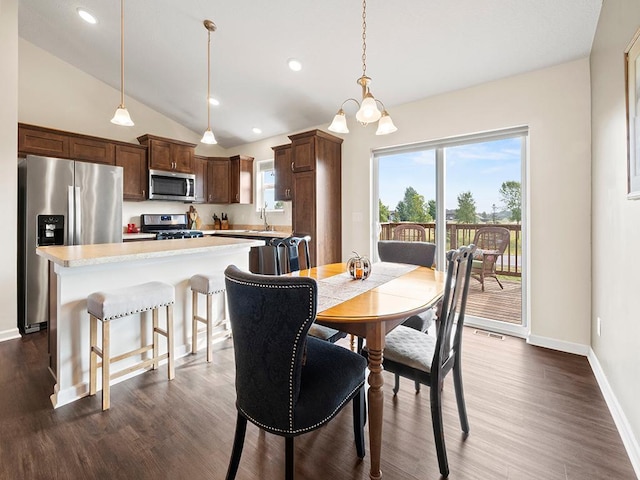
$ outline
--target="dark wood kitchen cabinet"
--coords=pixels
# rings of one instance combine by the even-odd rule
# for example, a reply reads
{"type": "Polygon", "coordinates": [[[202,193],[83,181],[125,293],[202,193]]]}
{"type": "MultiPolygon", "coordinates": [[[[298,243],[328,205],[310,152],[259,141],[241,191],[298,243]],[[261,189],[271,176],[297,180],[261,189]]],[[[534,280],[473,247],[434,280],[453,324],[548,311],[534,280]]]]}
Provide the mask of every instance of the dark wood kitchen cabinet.
{"type": "Polygon", "coordinates": [[[70,158],[70,136],[65,132],[50,129],[31,125],[22,124],[18,123],[18,151],[19,155],[24,156],[28,154],[48,156],[60,158],[70,158]]]}
{"type": "Polygon", "coordinates": [[[147,149],[143,146],[115,144],[115,165],[123,167],[123,199],[133,201],[142,201],[147,199],[148,176],[147,163],[147,149]]]}
{"type": "Polygon", "coordinates": [[[253,204],[253,164],[254,158],[249,156],[237,155],[229,158],[229,191],[230,203],[249,204],[253,204]]]}
{"type": "Polygon", "coordinates": [[[209,157],[208,174],[208,180],[207,184],[208,188],[207,199],[208,197],[207,203],[222,204],[226,204],[230,203],[230,162],[229,158],[221,157],[209,157]]]}
{"type": "Polygon", "coordinates": [[[291,140],[291,162],[293,162],[292,183],[292,223],[293,231],[296,236],[311,235],[310,249],[311,261],[313,266],[338,262],[342,261],[341,203],[341,149],[342,139],[319,130],[288,136],[291,140]]]}
{"type": "Polygon", "coordinates": [[[291,144],[277,146],[272,148],[274,152],[274,168],[275,176],[274,197],[276,201],[291,201],[293,196],[292,177],[291,144]]]}
{"type": "Polygon", "coordinates": [[[194,173],[194,163],[195,149],[196,145],[189,143],[146,134],[137,138],[140,144],[148,147],[148,161],[149,169],[154,169],[166,171],[172,171],[184,173],[194,173]]]}
{"type": "Polygon", "coordinates": [[[70,137],[70,158],[93,163],[98,163],[110,165],[115,165],[115,143],[100,139],[95,139],[83,137],[70,137]]]}
{"type": "Polygon", "coordinates": [[[230,203],[229,183],[230,163],[229,158],[225,157],[207,157],[195,155],[194,160],[194,169],[196,177],[196,185],[195,190],[196,198],[196,202],[205,203],[226,204],[230,203]]]}
{"type": "Polygon", "coordinates": [[[196,177],[195,182],[195,202],[200,203],[207,203],[208,183],[208,169],[209,161],[207,157],[196,155],[194,157],[194,173],[196,177]]]}

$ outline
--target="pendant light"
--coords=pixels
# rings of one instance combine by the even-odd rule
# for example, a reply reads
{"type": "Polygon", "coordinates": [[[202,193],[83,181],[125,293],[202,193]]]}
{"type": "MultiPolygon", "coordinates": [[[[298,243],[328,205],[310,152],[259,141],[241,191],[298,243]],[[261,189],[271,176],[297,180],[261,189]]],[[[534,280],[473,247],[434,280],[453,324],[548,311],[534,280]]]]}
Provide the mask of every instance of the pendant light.
{"type": "Polygon", "coordinates": [[[356,81],[362,87],[362,97],[361,102],[353,98],[345,100],[336,114],[332,122],[328,128],[331,131],[339,133],[349,133],[343,108],[347,102],[352,101],[358,105],[358,110],[356,114],[356,119],[364,126],[374,122],[378,121],[378,127],[375,135],[383,135],[395,132],[397,129],[381,101],[374,98],[369,88],[371,78],[366,75],[366,0],[363,0],[362,27],[362,67],[363,75],[356,81]],[[382,110],[378,109],[378,103],[382,108],[382,110]]]}
{"type": "Polygon", "coordinates": [[[121,0],[121,97],[120,104],[110,122],[122,126],[133,126],[134,124],[124,103],[124,0],[121,0]]]}
{"type": "Polygon", "coordinates": [[[207,127],[201,140],[202,143],[209,144],[218,144],[211,129],[210,122],[210,103],[211,91],[210,87],[211,67],[210,53],[211,49],[211,33],[216,30],[216,26],[214,22],[210,20],[204,20],[203,24],[208,33],[207,56],[207,118],[208,120],[207,127]]]}

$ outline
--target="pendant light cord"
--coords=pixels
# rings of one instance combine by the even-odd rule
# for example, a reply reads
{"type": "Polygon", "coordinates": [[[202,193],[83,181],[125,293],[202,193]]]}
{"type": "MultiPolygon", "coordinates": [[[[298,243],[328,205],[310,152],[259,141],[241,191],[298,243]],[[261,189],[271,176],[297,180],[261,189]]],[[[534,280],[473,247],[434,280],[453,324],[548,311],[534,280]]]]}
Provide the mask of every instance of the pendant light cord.
{"type": "Polygon", "coordinates": [[[211,64],[210,56],[211,30],[207,28],[208,32],[207,60],[208,58],[207,65],[208,76],[207,89],[207,112],[208,122],[207,129],[210,130],[210,99],[211,95],[210,90],[210,75],[211,71],[210,62],[211,64]]]}
{"type": "Polygon", "coordinates": [[[366,77],[366,0],[363,0],[362,27],[362,65],[363,77],[366,77]]]}
{"type": "Polygon", "coordinates": [[[121,106],[124,107],[124,0],[121,0],[121,106]]]}

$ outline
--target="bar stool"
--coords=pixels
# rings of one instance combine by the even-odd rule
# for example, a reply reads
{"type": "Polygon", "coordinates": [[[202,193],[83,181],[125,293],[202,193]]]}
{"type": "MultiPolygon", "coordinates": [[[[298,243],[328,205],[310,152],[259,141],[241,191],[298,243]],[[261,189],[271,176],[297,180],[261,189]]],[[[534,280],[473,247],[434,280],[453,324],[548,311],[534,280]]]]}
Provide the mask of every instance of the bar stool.
{"type": "Polygon", "coordinates": [[[174,286],[161,282],[151,282],[107,292],[94,292],[87,297],[87,308],[90,319],[90,395],[95,395],[97,390],[97,368],[102,368],[102,410],[110,409],[110,381],[133,371],[150,366],[155,370],[161,360],[168,358],[168,379],[172,380],[175,376],[173,334],[173,305],[175,301],[174,286]],[[111,358],[110,324],[112,320],[152,310],[153,332],[152,343],[142,347],[111,358]],[[140,355],[152,349],[153,356],[112,374],[110,365],[135,355],[140,355]],[[161,307],[166,307],[166,331],[158,327],[158,312],[161,307]],[[158,334],[165,336],[167,340],[167,353],[159,355],[158,334]],[[98,345],[97,326],[98,319],[102,322],[102,345],[98,345]],[[97,357],[101,358],[101,363],[97,363],[97,357]]]}
{"type": "Polygon", "coordinates": [[[196,274],[190,278],[190,285],[192,292],[192,353],[196,353],[198,348],[197,344],[198,336],[198,322],[206,324],[207,362],[211,362],[213,358],[212,348],[213,334],[213,329],[223,324],[225,329],[221,332],[228,337],[230,333],[228,322],[228,317],[226,304],[225,285],[224,277],[221,275],[215,275],[196,274]],[[224,316],[213,326],[212,295],[222,293],[224,298],[225,312],[224,316]],[[206,317],[203,317],[198,314],[198,294],[206,295],[206,317]]]}

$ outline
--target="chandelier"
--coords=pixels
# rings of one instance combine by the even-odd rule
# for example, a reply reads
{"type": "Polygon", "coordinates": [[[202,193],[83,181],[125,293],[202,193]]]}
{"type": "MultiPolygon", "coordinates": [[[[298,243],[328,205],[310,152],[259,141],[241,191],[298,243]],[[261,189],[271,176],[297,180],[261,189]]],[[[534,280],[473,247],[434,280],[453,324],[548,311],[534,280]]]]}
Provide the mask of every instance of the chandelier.
{"type": "Polygon", "coordinates": [[[374,97],[369,88],[371,78],[366,75],[366,0],[363,0],[362,27],[362,76],[357,79],[357,83],[362,87],[362,97],[361,102],[353,98],[349,98],[343,102],[328,129],[337,133],[349,133],[347,126],[345,113],[343,108],[347,102],[354,101],[358,106],[358,110],[356,114],[356,120],[364,126],[377,121],[379,126],[376,131],[376,135],[383,135],[395,132],[397,129],[382,102],[374,97]],[[377,108],[380,103],[381,110],[377,108]]]}
{"type": "Polygon", "coordinates": [[[208,33],[207,60],[207,116],[208,122],[207,127],[201,140],[202,143],[209,144],[217,144],[217,142],[210,126],[210,101],[211,95],[210,84],[211,62],[210,58],[211,44],[211,32],[216,31],[216,26],[214,22],[210,20],[204,20],[203,24],[208,33]]]}

